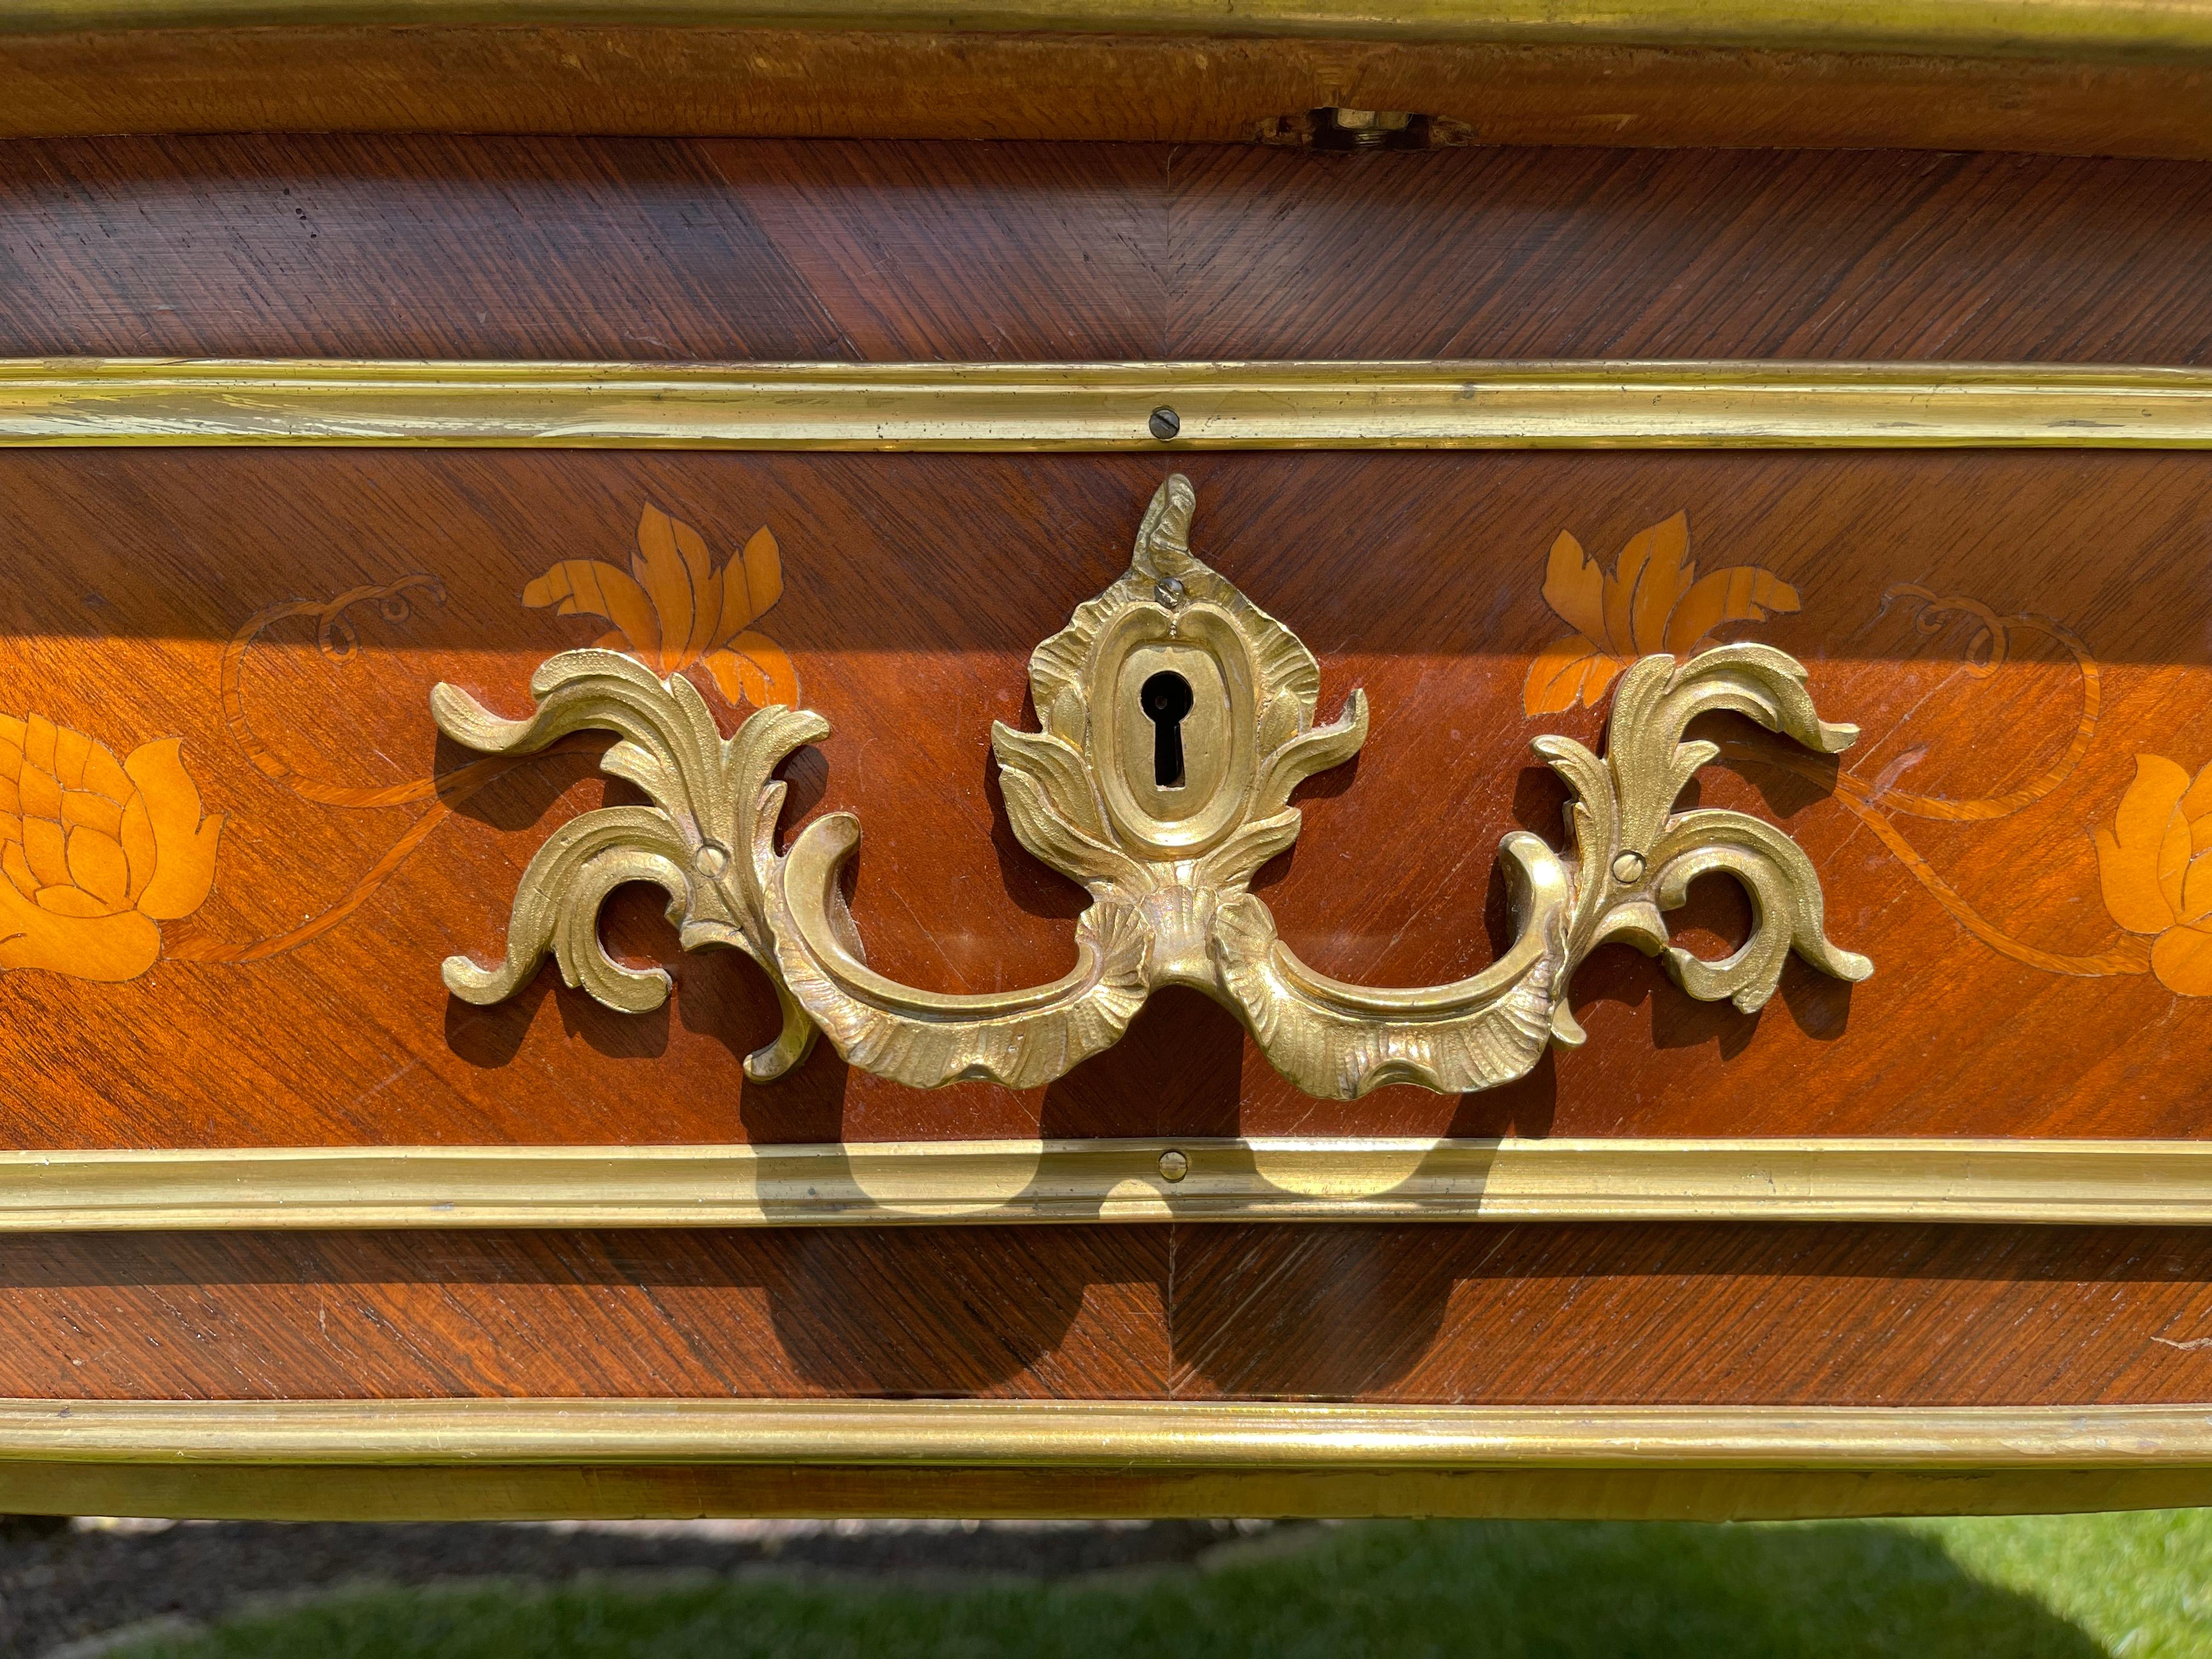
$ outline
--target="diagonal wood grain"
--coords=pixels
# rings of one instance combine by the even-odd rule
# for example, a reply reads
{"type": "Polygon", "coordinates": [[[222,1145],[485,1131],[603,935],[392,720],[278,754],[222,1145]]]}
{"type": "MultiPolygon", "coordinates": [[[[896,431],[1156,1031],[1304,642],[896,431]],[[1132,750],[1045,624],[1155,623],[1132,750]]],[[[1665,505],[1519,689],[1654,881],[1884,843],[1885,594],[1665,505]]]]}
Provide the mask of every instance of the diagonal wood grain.
{"type": "Polygon", "coordinates": [[[1719,1227],[1688,1225],[1470,1228],[1178,1226],[1173,1261],[1176,1389],[1178,1396],[1363,1397],[1413,1401],[1947,1405],[2204,1399],[2212,1373],[2212,1237],[2197,1231],[1924,1227],[1719,1227]]]}
{"type": "Polygon", "coordinates": [[[165,1235],[16,1240],[0,1254],[0,1392],[47,1397],[429,1397],[459,1395],[1158,1395],[1166,1387],[1165,1229],[917,1229],[906,1231],[616,1233],[165,1235]]]}
{"type": "Polygon", "coordinates": [[[15,302],[0,319],[0,353],[951,360],[1158,356],[1740,356],[2202,362],[2211,308],[2191,254],[2212,230],[2212,180],[2197,163],[1915,153],[1478,149],[1342,156],[1248,147],[264,136],[0,143],[0,275],[15,302]]]}

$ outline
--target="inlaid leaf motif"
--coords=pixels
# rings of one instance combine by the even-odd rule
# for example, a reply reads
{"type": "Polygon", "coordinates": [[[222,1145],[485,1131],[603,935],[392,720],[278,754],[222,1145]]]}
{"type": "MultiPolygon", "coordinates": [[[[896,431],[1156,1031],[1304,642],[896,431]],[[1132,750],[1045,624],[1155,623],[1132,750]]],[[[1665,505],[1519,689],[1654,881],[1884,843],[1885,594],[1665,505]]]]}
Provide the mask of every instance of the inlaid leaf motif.
{"type": "Polygon", "coordinates": [[[1524,712],[1530,715],[1597,706],[1618,675],[1638,657],[1659,653],[1686,656],[1725,622],[1764,620],[1769,614],[1796,611],[1801,603],[1796,589],[1767,570],[1750,566],[1729,567],[1699,578],[1688,554],[1687,514],[1678,514],[1632,536],[1608,576],[1570,532],[1561,532],[1550,550],[1543,592],[1548,606],[1577,632],[1547,647],[1532,664],[1524,689],[1524,712]]]}
{"type": "Polygon", "coordinates": [[[771,639],[757,630],[745,629],[730,641],[726,647],[708,653],[703,661],[726,699],[734,704],[742,702],[757,708],[775,705],[796,706],[799,696],[796,672],[787,653],[771,639]]]}
{"type": "Polygon", "coordinates": [[[2094,836],[2103,898],[2115,923],[2128,932],[2154,936],[2151,956],[2152,972],[2172,991],[2190,996],[2212,995],[2212,765],[2191,776],[2182,766],[2160,755],[2137,754],[2136,775],[2116,810],[2113,823],[2098,830],[2094,836]]]}
{"type": "Polygon", "coordinates": [[[635,551],[627,570],[600,560],[564,560],[525,586],[523,601],[531,607],[556,606],[556,615],[591,615],[615,624],[592,643],[635,657],[665,678],[696,665],[705,667],[726,700],[754,707],[796,706],[800,694],[795,669],[784,648],[753,626],[782,596],[781,556],[776,538],[765,525],[755,532],[742,551],[717,569],[703,538],[691,526],[647,504],[641,515],[635,551]]]}
{"type": "Polygon", "coordinates": [[[0,714],[0,970],[34,967],[93,981],[120,981],[146,972],[161,956],[160,921],[183,918],[198,908],[211,890],[222,818],[202,816],[199,793],[182,764],[180,738],[144,744],[119,763],[106,745],[36,714],[21,719],[0,714]]]}

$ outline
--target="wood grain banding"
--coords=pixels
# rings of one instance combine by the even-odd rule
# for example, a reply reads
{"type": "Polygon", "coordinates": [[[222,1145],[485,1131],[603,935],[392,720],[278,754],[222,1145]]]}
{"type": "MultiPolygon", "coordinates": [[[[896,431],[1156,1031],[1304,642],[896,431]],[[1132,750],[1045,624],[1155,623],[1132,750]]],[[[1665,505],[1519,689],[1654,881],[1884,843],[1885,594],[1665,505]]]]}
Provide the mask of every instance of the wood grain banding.
{"type": "Polygon", "coordinates": [[[885,30],[859,19],[848,29],[690,27],[295,23],[279,28],[86,29],[10,37],[0,54],[0,136],[314,131],[1248,143],[1288,117],[1327,106],[1409,111],[1441,118],[1482,143],[2008,150],[2175,157],[2205,156],[2212,76],[2190,49],[2113,52],[2050,42],[2040,53],[1923,40],[1884,52],[1847,40],[1815,46],[1644,44],[1635,40],[1393,40],[1371,25],[1350,39],[885,30]]]}
{"type": "Polygon", "coordinates": [[[2207,362],[2212,296],[2185,252],[2212,241],[2212,173],[2181,163],[1974,155],[1484,149],[1346,156],[1238,146],[836,143],[284,135],[118,139],[0,144],[0,208],[12,305],[0,319],[0,355],[777,362],[1743,358],[2190,365],[2207,362]]]}
{"type": "Polygon", "coordinates": [[[0,1251],[0,1394],[46,1399],[934,1398],[1297,1401],[1482,1406],[1804,1407],[2198,1406],[2212,1374],[2212,1229],[1658,1223],[1462,1225],[1311,1223],[905,1228],[15,1235],[0,1251]]]}

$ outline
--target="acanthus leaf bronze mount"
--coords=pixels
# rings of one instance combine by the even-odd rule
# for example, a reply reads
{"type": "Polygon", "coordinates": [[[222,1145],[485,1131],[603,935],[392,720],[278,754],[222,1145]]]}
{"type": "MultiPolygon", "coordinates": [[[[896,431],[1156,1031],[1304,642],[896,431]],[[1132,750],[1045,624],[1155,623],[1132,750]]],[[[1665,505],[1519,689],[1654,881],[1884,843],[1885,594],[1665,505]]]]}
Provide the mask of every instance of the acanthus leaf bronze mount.
{"type": "Polygon", "coordinates": [[[871,969],[838,884],[860,825],[846,811],[815,819],[779,854],[775,833],[786,787],[772,773],[793,750],[830,733],[819,714],[775,706],[755,712],[726,740],[696,687],[607,649],[570,650],[549,658],[532,678],[535,714],[510,721],[448,684],[432,692],[433,717],[448,737],[486,753],[528,753],[580,729],[617,732],[601,768],[642,789],[653,803],[587,811],[550,836],[520,878],[501,965],[447,958],[445,982],[462,1000],[489,1005],[521,988],[550,949],[567,981],[618,1011],[647,1012],[666,999],[668,975],[616,963],[600,944],[598,913],[616,886],[646,880],[666,890],[684,948],[720,944],[744,951],[775,980],[785,1018],[778,1040],[747,1058],[747,1074],[764,1082],[799,1063],[820,1030],[852,1065],[915,1087],[983,1079],[1020,1089],[1042,1085],[1116,1042],[1152,990],[1173,984],[1197,988],[1238,1015],[1273,1066],[1309,1095],[1348,1099],[1394,1082],[1455,1093],[1492,1088],[1528,1073],[1548,1044],[1584,1041],[1567,1002],[1571,972],[1599,944],[1621,939],[1658,957],[1689,995],[1755,1011],[1774,993],[1788,951],[1844,981],[1864,980],[1873,964],[1826,939],[1820,879],[1803,850],[1778,827],[1735,810],[1674,810],[1693,774],[1719,750],[1683,734],[1698,714],[1730,709],[1825,754],[1849,747],[1857,728],[1819,719],[1795,659],[1752,642],[1637,659],[1617,680],[1603,756],[1555,734],[1533,743],[1571,788],[1569,854],[1525,830],[1502,839],[1517,938],[1492,966],[1459,982],[1415,988],[1363,988],[1318,973],[1284,944],[1251,877],[1297,838],[1301,815],[1288,799],[1300,780],[1351,759],[1367,738],[1366,699],[1355,690],[1333,722],[1318,724],[1319,665],[1302,641],[1189,551],[1194,489],[1178,474],[1157,491],[1138,533],[1130,568],[1033,653],[1030,674],[1041,731],[993,728],[1012,827],[1027,850],[1088,890],[1073,969],[1056,981],[1016,992],[952,995],[906,986],[871,969]],[[1754,924],[1744,945],[1717,962],[1672,945],[1663,918],[1699,875],[1732,875],[1751,898],[1754,924]]]}

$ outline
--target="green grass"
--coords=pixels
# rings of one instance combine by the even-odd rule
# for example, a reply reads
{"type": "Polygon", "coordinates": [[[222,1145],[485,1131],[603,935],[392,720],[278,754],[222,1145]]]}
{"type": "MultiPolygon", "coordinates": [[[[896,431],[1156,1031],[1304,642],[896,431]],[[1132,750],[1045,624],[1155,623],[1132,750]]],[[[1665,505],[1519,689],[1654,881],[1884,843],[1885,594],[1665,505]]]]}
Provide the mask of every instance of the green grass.
{"type": "Polygon", "coordinates": [[[1736,1659],[1736,1656],[1911,1656],[1915,1659],[2212,1655],[2212,1510],[2092,1516],[1717,1526],[1551,1522],[1363,1523],[1329,1530],[1309,1547],[1191,1571],[1055,1583],[994,1582],[944,1590],[757,1574],[720,1580],[584,1583],[550,1589],[483,1583],[415,1591],[366,1589],[232,1620],[198,1637],[149,1641],[119,1650],[115,1659],[1129,1659],[1135,1656],[1286,1659],[1498,1656],[1502,1659],[1736,1659]]]}

